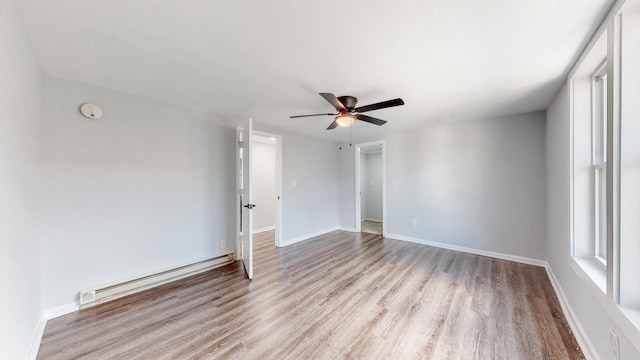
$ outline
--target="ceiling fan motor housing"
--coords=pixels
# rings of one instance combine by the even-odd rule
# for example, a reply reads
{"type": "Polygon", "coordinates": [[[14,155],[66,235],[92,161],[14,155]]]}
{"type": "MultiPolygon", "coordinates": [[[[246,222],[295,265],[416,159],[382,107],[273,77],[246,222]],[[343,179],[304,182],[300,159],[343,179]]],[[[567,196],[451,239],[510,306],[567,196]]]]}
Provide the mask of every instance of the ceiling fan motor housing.
{"type": "Polygon", "coordinates": [[[358,101],[356,97],[350,96],[341,96],[337,98],[344,106],[345,108],[351,112],[355,109],[357,102],[358,101]]]}

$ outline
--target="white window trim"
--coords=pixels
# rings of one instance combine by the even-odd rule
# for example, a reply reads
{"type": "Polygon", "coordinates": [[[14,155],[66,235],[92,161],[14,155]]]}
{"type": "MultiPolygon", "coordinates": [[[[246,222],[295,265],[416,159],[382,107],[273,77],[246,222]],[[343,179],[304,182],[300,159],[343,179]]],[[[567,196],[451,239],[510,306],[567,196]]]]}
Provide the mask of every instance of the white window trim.
{"type": "Polygon", "coordinates": [[[620,305],[620,154],[620,128],[621,106],[620,90],[621,48],[621,32],[622,16],[625,10],[633,8],[637,11],[640,0],[629,1],[618,0],[613,5],[569,73],[568,80],[570,103],[569,111],[570,119],[569,129],[570,133],[570,184],[571,190],[569,195],[570,207],[570,248],[569,265],[609,316],[636,349],[640,352],[640,309],[620,305]],[[607,196],[609,200],[607,208],[607,221],[609,225],[607,233],[607,260],[608,266],[606,272],[602,270],[589,274],[595,267],[594,262],[584,258],[576,257],[575,232],[574,155],[574,94],[573,83],[583,63],[605,32],[607,39],[607,87],[608,97],[607,112],[609,120],[607,132],[607,196]],[[603,289],[601,278],[602,273],[606,275],[603,289]]]}
{"type": "MultiPolygon", "coordinates": [[[[592,179],[595,185],[596,169],[605,169],[606,161],[596,162],[594,121],[595,105],[595,77],[608,70],[608,38],[609,32],[606,27],[602,27],[596,34],[576,65],[572,70],[569,77],[570,101],[570,125],[571,137],[570,141],[571,191],[570,199],[571,205],[571,265],[573,269],[580,272],[583,279],[590,279],[591,284],[598,289],[601,295],[607,296],[608,277],[606,263],[596,260],[595,239],[595,233],[596,229],[594,220],[595,202],[595,192],[592,187],[587,195],[581,189],[581,204],[584,200],[583,196],[589,196],[589,201],[592,213],[589,218],[577,218],[575,190],[576,159],[581,159],[578,166],[583,167],[587,156],[592,179]],[[589,129],[588,148],[575,149],[575,137],[577,133],[583,133],[587,128],[589,129]],[[576,226],[589,226],[588,236],[582,231],[576,231],[576,226]]],[[[587,145],[581,139],[582,146],[587,145]]]]}
{"type": "Polygon", "coordinates": [[[593,196],[594,224],[593,235],[593,241],[591,248],[591,255],[592,261],[606,273],[607,269],[606,248],[608,247],[607,242],[607,202],[607,191],[606,187],[607,169],[606,163],[607,143],[605,136],[607,132],[607,121],[608,117],[606,108],[607,104],[607,61],[605,58],[597,68],[592,76],[591,87],[591,114],[592,128],[591,151],[594,181],[593,196]],[[603,257],[601,252],[603,240],[605,249],[603,257]]]}

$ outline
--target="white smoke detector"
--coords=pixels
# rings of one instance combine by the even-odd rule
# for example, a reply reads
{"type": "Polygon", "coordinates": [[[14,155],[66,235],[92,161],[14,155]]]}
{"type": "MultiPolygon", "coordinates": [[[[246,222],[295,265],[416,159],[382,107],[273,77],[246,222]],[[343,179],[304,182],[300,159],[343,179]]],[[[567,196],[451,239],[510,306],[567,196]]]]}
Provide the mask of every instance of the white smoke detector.
{"type": "Polygon", "coordinates": [[[97,105],[88,103],[86,103],[81,105],[80,110],[80,111],[84,117],[91,119],[98,119],[102,117],[103,116],[103,112],[102,108],[97,105]]]}

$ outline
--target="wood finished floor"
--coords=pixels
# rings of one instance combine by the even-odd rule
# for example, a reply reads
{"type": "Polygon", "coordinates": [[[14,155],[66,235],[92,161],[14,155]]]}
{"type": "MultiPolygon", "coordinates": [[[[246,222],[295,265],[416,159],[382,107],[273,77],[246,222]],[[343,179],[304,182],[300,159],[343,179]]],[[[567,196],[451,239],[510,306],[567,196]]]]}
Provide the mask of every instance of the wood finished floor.
{"type": "Polygon", "coordinates": [[[361,222],[361,232],[383,235],[383,223],[381,222],[369,220],[364,220],[362,221],[361,222]]]}
{"type": "Polygon", "coordinates": [[[255,240],[255,279],[248,281],[239,262],[186,279],[49,321],[37,359],[584,359],[561,310],[544,268],[383,238],[379,235],[336,231],[318,238],[280,249],[273,247],[273,232],[258,234],[255,240]]]}

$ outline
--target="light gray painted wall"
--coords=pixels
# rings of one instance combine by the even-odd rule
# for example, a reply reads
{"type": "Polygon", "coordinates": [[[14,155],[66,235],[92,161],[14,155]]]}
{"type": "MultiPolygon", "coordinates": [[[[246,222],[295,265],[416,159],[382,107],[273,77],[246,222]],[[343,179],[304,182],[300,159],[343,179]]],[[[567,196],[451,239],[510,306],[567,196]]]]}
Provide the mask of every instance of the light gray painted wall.
{"type": "Polygon", "coordinates": [[[41,75],[22,27],[13,1],[1,1],[0,7],[0,282],[0,359],[25,359],[29,357],[30,351],[37,334],[38,324],[41,316],[40,259],[40,245],[37,239],[37,227],[35,209],[38,191],[38,165],[39,121],[42,86],[41,75]]]}
{"type": "MultiPolygon", "coordinates": [[[[621,184],[620,215],[620,246],[623,250],[620,255],[620,270],[621,304],[640,310],[640,282],[638,278],[640,271],[640,223],[638,219],[640,212],[640,100],[640,66],[624,66],[620,68],[622,80],[621,87],[621,99],[622,105],[621,112],[621,167],[620,180],[621,184]]],[[[640,40],[640,2],[636,0],[636,6],[634,10],[625,11],[621,37],[622,59],[622,64],[640,64],[640,48],[638,44],[640,40]]]]}
{"type": "Polygon", "coordinates": [[[42,177],[43,185],[40,220],[42,241],[44,245],[43,269],[44,309],[74,303],[79,290],[161,270],[207,258],[221,253],[220,242],[223,238],[231,248],[235,242],[235,130],[216,125],[203,113],[129,94],[51,77],[46,77],[43,126],[42,177]],[[85,102],[93,102],[103,107],[105,114],[101,120],[87,119],[78,114],[78,106],[85,102]]]}
{"type": "Polygon", "coordinates": [[[354,146],[335,144],[334,146],[338,148],[337,157],[338,155],[338,197],[337,201],[338,209],[338,224],[346,228],[355,229],[355,154],[354,146]]]}
{"type": "Polygon", "coordinates": [[[305,235],[337,227],[337,214],[336,210],[337,196],[337,180],[336,149],[335,144],[292,133],[274,132],[282,135],[283,171],[283,227],[282,231],[284,243],[305,235]],[[296,180],[296,188],[292,185],[296,180]]]}
{"type": "Polygon", "coordinates": [[[571,213],[570,208],[570,127],[569,98],[568,89],[566,84],[556,96],[550,105],[547,114],[547,127],[546,131],[547,151],[546,155],[547,171],[547,216],[546,257],[569,303],[598,354],[603,359],[612,358],[608,332],[611,327],[620,337],[621,359],[640,359],[640,354],[608,314],[612,305],[602,305],[609,301],[602,295],[599,300],[588,287],[584,280],[577,276],[576,272],[569,266],[570,260],[571,225],[570,218],[571,213]]]}
{"type": "Polygon", "coordinates": [[[366,170],[366,179],[364,185],[366,188],[366,202],[365,207],[362,208],[362,217],[366,219],[382,221],[382,153],[375,154],[365,154],[366,170]]]}
{"type": "Polygon", "coordinates": [[[338,201],[338,186],[337,182],[339,165],[336,161],[337,153],[337,144],[278,129],[261,126],[255,126],[255,130],[282,136],[282,213],[283,219],[282,230],[282,241],[283,245],[308,235],[336,228],[338,224],[338,214],[336,210],[336,205],[338,201]],[[295,180],[296,186],[292,186],[295,180]]]}
{"type": "MultiPolygon", "coordinates": [[[[544,257],[545,215],[545,112],[534,112],[492,119],[435,125],[416,131],[390,134],[385,137],[387,209],[386,226],[388,233],[424,240],[538,259],[544,257]],[[417,219],[418,227],[412,226],[412,219],[417,219]]],[[[352,150],[340,152],[340,226],[353,227],[352,205],[354,200],[353,179],[352,150]]]]}
{"type": "Polygon", "coordinates": [[[275,160],[275,144],[258,141],[252,142],[252,170],[251,172],[253,189],[252,190],[252,201],[256,206],[253,210],[253,230],[262,229],[275,226],[276,217],[275,160]]]}

